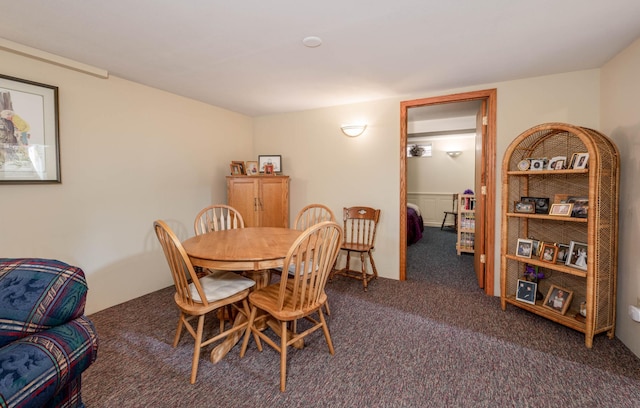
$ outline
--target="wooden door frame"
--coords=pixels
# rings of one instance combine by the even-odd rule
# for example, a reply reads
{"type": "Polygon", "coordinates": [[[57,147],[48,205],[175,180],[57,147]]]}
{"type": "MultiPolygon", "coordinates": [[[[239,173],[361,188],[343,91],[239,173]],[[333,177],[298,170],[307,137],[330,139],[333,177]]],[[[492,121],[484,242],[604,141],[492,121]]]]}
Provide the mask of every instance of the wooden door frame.
{"type": "Polygon", "coordinates": [[[448,103],[482,100],[487,100],[487,119],[486,140],[482,141],[485,151],[485,163],[483,163],[485,175],[486,196],[485,225],[485,275],[484,290],[487,295],[494,295],[495,257],[495,236],[496,226],[495,222],[496,200],[495,196],[496,186],[496,129],[497,89],[484,90],[426,98],[406,101],[401,101],[400,158],[400,270],[399,279],[402,281],[406,280],[407,228],[407,157],[406,153],[407,143],[407,131],[408,109],[418,107],[448,103]]]}

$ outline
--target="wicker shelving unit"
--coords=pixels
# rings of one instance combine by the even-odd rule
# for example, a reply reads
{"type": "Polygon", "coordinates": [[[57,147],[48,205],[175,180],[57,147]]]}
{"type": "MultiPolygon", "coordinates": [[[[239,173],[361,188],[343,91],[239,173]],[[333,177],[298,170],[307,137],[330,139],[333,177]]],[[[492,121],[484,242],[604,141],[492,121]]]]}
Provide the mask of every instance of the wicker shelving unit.
{"type": "Polygon", "coordinates": [[[475,195],[461,194],[458,197],[457,210],[458,208],[457,233],[457,254],[460,255],[463,253],[474,253],[475,237],[475,195]]]}
{"type": "Polygon", "coordinates": [[[549,123],[533,127],[517,137],[508,148],[503,161],[502,178],[501,275],[501,306],[504,311],[509,303],[586,334],[585,343],[588,348],[592,347],[594,335],[605,332],[612,339],[615,330],[619,182],[619,151],[608,137],[594,130],[563,123],[549,123]],[[567,243],[574,241],[587,244],[587,269],[583,270],[558,263],[549,263],[535,258],[529,259],[516,256],[517,239],[530,237],[549,243],[567,243]],[[543,268],[546,276],[538,283],[538,289],[544,296],[552,285],[573,291],[573,298],[567,312],[563,314],[542,306],[543,300],[538,300],[533,304],[523,302],[515,298],[518,279],[523,279],[524,269],[527,264],[543,268]],[[524,197],[548,197],[552,203],[556,194],[566,194],[578,197],[589,197],[587,218],[563,217],[544,214],[527,214],[514,212],[514,203],[524,197]],[[557,156],[566,156],[568,161],[575,153],[589,153],[588,169],[522,170],[518,163],[528,158],[549,158],[557,156]],[[579,315],[579,304],[586,301],[586,317],[579,315]]]}

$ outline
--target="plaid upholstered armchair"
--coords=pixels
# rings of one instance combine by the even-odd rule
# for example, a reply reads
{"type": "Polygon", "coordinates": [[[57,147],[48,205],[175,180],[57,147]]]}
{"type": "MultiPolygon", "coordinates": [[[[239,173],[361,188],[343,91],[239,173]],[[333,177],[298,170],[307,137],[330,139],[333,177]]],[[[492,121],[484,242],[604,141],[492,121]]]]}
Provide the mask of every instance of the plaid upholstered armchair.
{"type": "Polygon", "coordinates": [[[84,273],[81,269],[55,260],[39,259],[14,259],[0,258],[0,407],[84,407],[81,397],[81,373],[95,361],[98,347],[97,334],[92,322],[84,315],[87,288],[84,273]]]}

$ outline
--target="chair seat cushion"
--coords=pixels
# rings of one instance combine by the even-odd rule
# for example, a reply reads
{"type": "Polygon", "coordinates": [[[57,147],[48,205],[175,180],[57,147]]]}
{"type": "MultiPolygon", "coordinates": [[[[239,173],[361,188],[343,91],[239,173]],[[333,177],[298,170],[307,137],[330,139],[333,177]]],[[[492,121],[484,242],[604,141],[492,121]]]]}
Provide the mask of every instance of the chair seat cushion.
{"type": "MultiPolygon", "coordinates": [[[[250,288],[255,285],[255,281],[241,276],[233,272],[227,271],[214,270],[209,274],[199,279],[201,285],[208,302],[214,302],[231,296],[250,288]]],[[[202,302],[202,301],[193,283],[191,283],[190,288],[194,301],[202,302]]]]}

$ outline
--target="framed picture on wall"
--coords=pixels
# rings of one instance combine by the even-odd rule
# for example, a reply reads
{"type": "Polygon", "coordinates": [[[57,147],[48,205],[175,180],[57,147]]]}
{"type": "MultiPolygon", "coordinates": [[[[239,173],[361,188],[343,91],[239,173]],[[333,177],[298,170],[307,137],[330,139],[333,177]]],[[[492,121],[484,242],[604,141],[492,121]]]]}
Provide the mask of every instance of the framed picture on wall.
{"type": "Polygon", "coordinates": [[[22,184],[35,183],[61,183],[58,129],[58,91],[57,87],[11,77],[0,75],[0,183],[22,184]]]}

